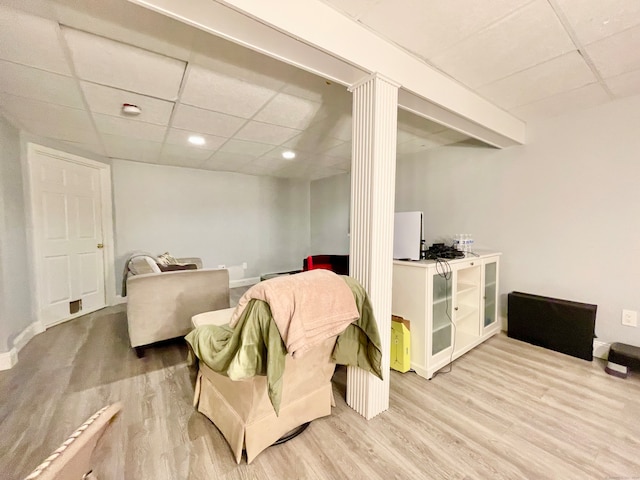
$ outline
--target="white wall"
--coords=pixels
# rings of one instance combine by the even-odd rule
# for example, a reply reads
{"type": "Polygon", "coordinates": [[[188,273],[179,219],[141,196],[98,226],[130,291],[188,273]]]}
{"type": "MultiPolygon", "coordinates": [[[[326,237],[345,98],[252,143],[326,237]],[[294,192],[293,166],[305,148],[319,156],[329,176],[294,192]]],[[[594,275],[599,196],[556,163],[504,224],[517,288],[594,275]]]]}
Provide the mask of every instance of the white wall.
{"type": "Polygon", "coordinates": [[[248,263],[244,278],[257,277],[264,273],[301,268],[303,258],[309,253],[309,182],[261,177],[224,172],[215,172],[114,160],[112,164],[115,216],[116,274],[122,271],[124,262],[131,252],[141,250],[156,254],[167,251],[176,257],[201,256],[205,267],[232,266],[248,263]]]}
{"type": "Polygon", "coordinates": [[[27,259],[25,210],[20,152],[20,139],[19,132],[0,116],[0,352],[8,352],[14,348],[14,341],[33,321],[31,309],[31,300],[27,259]]]}
{"type": "Polygon", "coordinates": [[[501,150],[486,148],[445,147],[418,158],[398,162],[396,198],[396,210],[423,210],[425,214],[425,235],[427,244],[461,233],[473,233],[477,246],[503,251],[501,267],[501,290],[504,310],[506,306],[506,293],[516,290],[599,305],[595,332],[604,341],[617,341],[640,345],[640,329],[621,326],[621,309],[640,310],[640,97],[633,97],[569,115],[529,125],[527,145],[501,150]]]}
{"type": "Polygon", "coordinates": [[[311,182],[310,193],[310,201],[311,241],[310,254],[348,254],[350,249],[349,228],[350,186],[350,174],[342,174],[311,182]]]}

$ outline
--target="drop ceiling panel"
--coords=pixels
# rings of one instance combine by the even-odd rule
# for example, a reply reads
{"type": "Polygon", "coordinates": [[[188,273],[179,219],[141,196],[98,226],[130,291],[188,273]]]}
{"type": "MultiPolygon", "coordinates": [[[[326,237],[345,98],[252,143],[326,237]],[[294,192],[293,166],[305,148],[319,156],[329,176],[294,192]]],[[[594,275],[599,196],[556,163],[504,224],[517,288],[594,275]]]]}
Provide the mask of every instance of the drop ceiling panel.
{"type": "Polygon", "coordinates": [[[97,137],[91,126],[91,119],[87,113],[83,110],[68,107],[34,100],[13,95],[0,94],[0,105],[10,116],[23,123],[30,123],[35,122],[45,124],[51,124],[51,131],[69,131],[63,135],[56,135],[55,138],[71,139],[75,139],[72,133],[74,130],[89,131],[94,135],[91,138],[97,142],[97,137]]]}
{"type": "Polygon", "coordinates": [[[245,81],[196,66],[189,68],[188,76],[181,97],[182,103],[232,115],[244,118],[251,118],[270,99],[276,95],[277,91],[249,83],[245,81]]]}
{"type": "Polygon", "coordinates": [[[223,39],[204,32],[198,31],[194,44],[191,59],[191,63],[215,72],[232,77],[241,79],[252,84],[273,90],[279,90],[298,70],[287,64],[223,39]]]}
{"type": "Polygon", "coordinates": [[[0,60],[0,91],[10,94],[41,101],[77,108],[84,108],[81,95],[76,82],[73,78],[18,64],[0,60]]]}
{"type": "Polygon", "coordinates": [[[302,178],[306,177],[311,170],[310,166],[306,164],[295,163],[290,165],[285,166],[275,172],[274,171],[274,176],[285,178],[302,178]]]}
{"type": "Polygon", "coordinates": [[[277,147],[266,153],[255,161],[260,161],[264,160],[265,162],[272,161],[284,161],[283,164],[302,163],[309,160],[313,156],[305,152],[296,152],[296,157],[293,159],[284,159],[282,155],[285,151],[291,150],[287,147],[277,147]]]}
{"type": "Polygon", "coordinates": [[[165,143],[177,146],[183,146],[187,148],[194,148],[204,150],[211,152],[216,150],[229,139],[227,138],[204,134],[198,134],[205,140],[205,144],[202,146],[193,146],[189,143],[188,139],[193,133],[189,131],[175,128],[170,128],[165,143]]]}
{"type": "Polygon", "coordinates": [[[531,0],[485,0],[480,2],[476,0],[459,0],[454,2],[442,1],[406,0],[402,2],[395,0],[383,0],[361,17],[361,22],[379,32],[385,37],[424,58],[430,58],[463,40],[479,30],[529,2],[531,0]]]}
{"type": "Polygon", "coordinates": [[[326,3],[332,6],[340,11],[349,15],[350,16],[357,18],[360,16],[377,3],[379,3],[379,0],[322,0],[326,3]]]}
{"type": "Polygon", "coordinates": [[[251,156],[253,158],[261,155],[273,149],[273,145],[264,144],[260,143],[231,139],[219,148],[218,152],[223,153],[228,153],[251,156]]]}
{"type": "Polygon", "coordinates": [[[201,167],[204,161],[196,158],[195,158],[180,154],[175,155],[162,153],[160,157],[160,163],[164,165],[171,166],[187,168],[192,168],[197,169],[201,167]]]}
{"type": "Polygon", "coordinates": [[[63,28],[62,32],[71,52],[76,72],[81,79],[126,90],[172,101],[177,98],[185,67],[185,63],[181,61],[118,42],[77,30],[67,28],[63,28]]]}
{"type": "Polygon", "coordinates": [[[279,94],[274,98],[254,117],[254,120],[265,122],[301,130],[309,126],[312,122],[321,120],[325,117],[320,110],[322,104],[306,99],[286,94],[279,94]]]}
{"type": "Polygon", "coordinates": [[[348,113],[338,114],[329,113],[326,119],[315,123],[305,131],[308,132],[323,136],[332,137],[344,141],[350,141],[352,137],[352,117],[350,111],[348,113]]]}
{"type": "Polygon", "coordinates": [[[132,120],[161,125],[167,125],[169,121],[171,113],[173,109],[174,103],[169,101],[161,100],[151,97],[130,92],[116,88],[103,86],[88,82],[81,81],[81,87],[84,93],[85,98],[92,112],[118,117],[128,118],[132,120]],[[133,117],[128,117],[122,113],[122,105],[125,103],[133,104],[140,107],[142,111],[140,115],[133,117]]]}
{"type": "Polygon", "coordinates": [[[295,160],[285,159],[278,155],[273,154],[273,156],[270,151],[269,153],[255,160],[250,164],[259,167],[268,169],[272,171],[281,168],[286,165],[292,164],[295,160]]]}
{"type": "MultiPolygon", "coordinates": [[[[68,141],[61,141],[61,143],[66,144],[72,147],[77,150],[80,155],[82,155],[82,152],[89,152],[97,154],[106,157],[106,153],[104,149],[101,145],[97,144],[92,144],[76,142],[68,141]]],[[[74,154],[74,151],[69,152],[74,154]]]]}
{"type": "Polygon", "coordinates": [[[591,44],[585,47],[586,51],[603,77],[607,78],[640,69],[640,25],[591,44]]]}
{"type": "Polygon", "coordinates": [[[537,0],[512,14],[432,59],[436,66],[471,88],[482,86],[563,54],[575,49],[574,44],[546,0],[537,0]]]}
{"type": "Polygon", "coordinates": [[[185,60],[189,58],[194,35],[197,30],[183,23],[128,1],[105,1],[95,0],[89,1],[67,0],[56,4],[57,17],[61,25],[74,28],[132,45],[170,57],[185,60]],[[80,9],[78,3],[83,3],[80,9]]]}
{"type": "Polygon", "coordinates": [[[322,152],[342,144],[344,143],[343,141],[332,137],[307,131],[299,135],[285,143],[284,146],[291,148],[292,150],[310,153],[317,152],[322,152]]]}
{"type": "Polygon", "coordinates": [[[129,138],[112,135],[102,135],[103,140],[108,157],[150,163],[159,163],[159,159],[162,147],[162,143],[142,140],[133,141],[129,138]]]}
{"type": "MultiPolygon", "coordinates": [[[[341,166],[345,163],[345,159],[337,158],[339,157],[333,157],[321,155],[314,157],[313,162],[316,166],[330,167],[341,166]]],[[[348,161],[348,162],[350,166],[350,161],[348,161]]]]}
{"type": "Polygon", "coordinates": [[[187,130],[196,133],[204,133],[228,138],[238,131],[246,121],[245,119],[207,110],[185,105],[180,105],[176,107],[176,112],[173,119],[172,126],[183,130],[187,130]]]}
{"type": "Polygon", "coordinates": [[[423,151],[436,147],[439,144],[429,139],[417,139],[398,144],[396,149],[398,157],[423,151]]]}
{"type": "Polygon", "coordinates": [[[565,91],[574,89],[597,81],[595,76],[580,54],[575,50],[559,57],[514,74],[478,89],[478,92],[502,107],[507,109],[539,100],[565,91]]]}
{"type": "Polygon", "coordinates": [[[591,43],[622,31],[626,29],[640,24],[640,2],[636,0],[579,0],[553,0],[560,8],[569,22],[579,40],[583,45],[591,43]]]}
{"type": "Polygon", "coordinates": [[[161,143],[163,141],[166,131],[165,126],[151,124],[143,122],[101,114],[94,114],[94,118],[98,131],[102,134],[129,138],[133,140],[144,140],[161,143]]]}
{"type": "Polygon", "coordinates": [[[52,72],[68,75],[71,73],[58,36],[58,26],[55,22],[20,12],[0,5],[0,59],[6,60],[38,68],[52,72]]]}
{"type": "Polygon", "coordinates": [[[636,70],[619,76],[608,78],[606,81],[607,86],[616,97],[622,97],[640,94],[640,70],[636,70]]]}
{"type": "Polygon", "coordinates": [[[257,165],[250,163],[239,168],[237,172],[242,173],[249,175],[255,175],[260,176],[267,175],[267,176],[276,171],[274,169],[257,165]]]}
{"type": "Polygon", "coordinates": [[[57,140],[69,141],[78,143],[99,144],[99,140],[96,134],[93,130],[82,128],[72,128],[69,123],[56,123],[37,119],[27,118],[21,118],[20,122],[29,133],[46,138],[57,140]]]}
{"type": "Polygon", "coordinates": [[[344,105],[348,111],[350,111],[352,102],[352,95],[347,88],[342,85],[329,81],[323,78],[308,72],[300,70],[291,78],[288,84],[283,87],[281,91],[288,94],[304,98],[327,105],[332,104],[344,105]]]}
{"type": "Polygon", "coordinates": [[[333,176],[345,173],[345,171],[338,168],[326,167],[316,169],[312,170],[309,174],[309,180],[316,180],[333,176]]]}
{"type": "Polygon", "coordinates": [[[180,166],[181,159],[190,160],[189,165],[190,167],[199,166],[213,154],[213,150],[195,147],[170,144],[164,146],[160,156],[161,163],[176,165],[180,166]]]}
{"type": "MultiPolygon", "coordinates": [[[[126,1],[105,2],[98,0],[5,0],[0,9],[0,90],[12,93],[0,95],[0,109],[14,124],[36,135],[52,138],[80,149],[135,161],[258,174],[278,173],[285,177],[318,178],[350,170],[352,97],[346,88],[126,1]],[[141,117],[122,117],[121,103],[137,103],[143,110],[141,117]],[[206,146],[194,147],[186,141],[193,132],[205,136],[206,146]],[[288,145],[298,151],[295,160],[285,160],[280,156],[288,145]],[[189,76],[184,78],[187,60],[189,76]]],[[[640,46],[638,38],[640,3],[636,0],[458,0],[454,2],[426,2],[418,0],[324,0],[328,4],[360,20],[368,29],[379,29],[381,35],[428,59],[459,81],[481,89],[480,93],[529,121],[607,102],[610,96],[590,73],[557,17],[556,10],[573,32],[615,96],[640,95],[640,46]]],[[[424,149],[464,141],[469,137],[401,109],[398,113],[398,151],[424,155],[424,149]]]]}
{"type": "Polygon", "coordinates": [[[324,152],[324,155],[329,156],[336,157],[342,159],[351,159],[352,151],[352,142],[346,142],[333,148],[329,149],[324,152]]]}
{"type": "Polygon", "coordinates": [[[533,103],[512,109],[511,112],[515,115],[527,121],[556,116],[560,115],[564,113],[594,106],[604,103],[610,100],[609,96],[604,90],[600,84],[591,84],[571,91],[562,93],[533,103]]]}
{"type": "Polygon", "coordinates": [[[247,164],[253,162],[254,157],[250,155],[218,151],[211,156],[203,165],[204,168],[211,169],[219,168],[227,171],[247,164]]]}
{"type": "Polygon", "coordinates": [[[279,145],[301,133],[301,130],[293,129],[276,125],[253,121],[249,121],[234,137],[235,139],[251,141],[273,145],[279,145]]]}

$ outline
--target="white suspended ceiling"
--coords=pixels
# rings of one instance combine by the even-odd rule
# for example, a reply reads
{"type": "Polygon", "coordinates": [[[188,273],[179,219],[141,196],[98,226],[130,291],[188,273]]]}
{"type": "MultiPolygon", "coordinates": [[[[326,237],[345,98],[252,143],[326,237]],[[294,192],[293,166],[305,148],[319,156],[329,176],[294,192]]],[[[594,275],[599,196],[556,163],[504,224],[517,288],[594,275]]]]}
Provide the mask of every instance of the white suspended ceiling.
{"type": "MultiPolygon", "coordinates": [[[[20,129],[104,156],[142,162],[285,177],[314,179],[349,171],[351,150],[351,96],[343,86],[123,0],[4,0],[0,2],[0,113],[20,129]],[[143,109],[139,117],[124,117],[120,108],[123,103],[134,103],[143,109]],[[191,146],[186,139],[196,132],[207,142],[201,147],[191,146]],[[288,148],[297,152],[295,160],[284,160],[280,154],[288,148]]],[[[635,0],[610,0],[460,1],[456,2],[375,0],[327,0],[326,5],[428,66],[440,70],[472,93],[524,121],[576,110],[640,92],[640,3],[635,0]]],[[[398,158],[443,145],[469,140],[469,136],[401,110],[399,114],[398,158]]],[[[466,131],[473,134],[473,124],[466,131]]]]}

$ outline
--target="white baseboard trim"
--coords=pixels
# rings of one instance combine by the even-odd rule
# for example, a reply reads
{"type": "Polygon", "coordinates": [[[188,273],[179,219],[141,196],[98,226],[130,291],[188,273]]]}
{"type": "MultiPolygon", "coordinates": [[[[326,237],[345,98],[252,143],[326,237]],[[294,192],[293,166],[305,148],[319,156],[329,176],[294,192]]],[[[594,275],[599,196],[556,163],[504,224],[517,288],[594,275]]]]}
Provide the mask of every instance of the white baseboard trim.
{"type": "Polygon", "coordinates": [[[113,306],[122,304],[127,303],[127,297],[124,297],[120,295],[116,295],[113,304],[113,306]]]}
{"type": "Polygon", "coordinates": [[[35,321],[24,329],[21,333],[16,336],[13,342],[13,346],[10,351],[6,352],[0,353],[0,370],[5,370],[10,369],[18,363],[18,353],[34,336],[45,331],[44,327],[40,321],[35,321]]]}
{"type": "Polygon", "coordinates": [[[609,350],[611,345],[612,344],[604,342],[594,339],[593,344],[593,356],[597,358],[608,359],[609,350]]]}
{"type": "Polygon", "coordinates": [[[17,352],[15,348],[13,348],[9,351],[0,353],[0,371],[5,370],[11,369],[18,361],[17,352]]]}
{"type": "Polygon", "coordinates": [[[260,282],[260,277],[248,277],[250,278],[246,278],[238,280],[230,280],[229,285],[230,288],[234,288],[238,287],[249,286],[256,284],[260,282]]]}

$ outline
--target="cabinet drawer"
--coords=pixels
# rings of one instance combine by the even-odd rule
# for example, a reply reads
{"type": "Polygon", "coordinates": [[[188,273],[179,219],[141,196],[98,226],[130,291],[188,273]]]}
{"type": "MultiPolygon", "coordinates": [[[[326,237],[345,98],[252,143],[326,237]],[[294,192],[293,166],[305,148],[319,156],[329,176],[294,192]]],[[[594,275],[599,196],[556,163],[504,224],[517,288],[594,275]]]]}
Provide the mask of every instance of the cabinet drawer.
{"type": "Polygon", "coordinates": [[[456,262],[452,267],[457,270],[473,267],[482,265],[482,260],[478,258],[471,258],[467,259],[463,260],[465,261],[456,262]]]}

